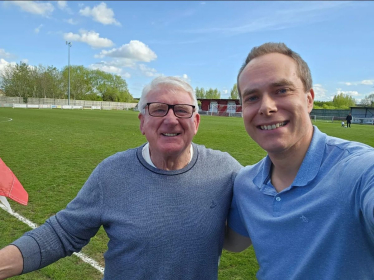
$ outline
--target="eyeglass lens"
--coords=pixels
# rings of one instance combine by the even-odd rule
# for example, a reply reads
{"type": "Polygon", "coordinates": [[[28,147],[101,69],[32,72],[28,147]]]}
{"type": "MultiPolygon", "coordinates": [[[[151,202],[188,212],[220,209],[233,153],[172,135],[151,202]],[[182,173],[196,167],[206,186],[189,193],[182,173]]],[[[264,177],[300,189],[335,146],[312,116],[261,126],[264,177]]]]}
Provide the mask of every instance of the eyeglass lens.
{"type": "Polygon", "coordinates": [[[170,106],[173,109],[175,116],[183,118],[188,118],[192,116],[193,112],[193,106],[185,104],[180,104],[170,105],[163,103],[150,103],[148,106],[149,114],[152,116],[161,117],[167,115],[170,106]]]}

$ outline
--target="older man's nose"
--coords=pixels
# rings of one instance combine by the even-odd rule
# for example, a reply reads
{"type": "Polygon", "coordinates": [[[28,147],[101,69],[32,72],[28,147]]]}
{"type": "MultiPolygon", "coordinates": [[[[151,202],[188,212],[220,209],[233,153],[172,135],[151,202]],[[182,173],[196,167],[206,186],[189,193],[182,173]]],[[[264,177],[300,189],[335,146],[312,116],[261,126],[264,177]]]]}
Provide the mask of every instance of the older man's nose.
{"type": "Polygon", "coordinates": [[[178,122],[177,120],[178,118],[176,117],[172,108],[169,108],[168,112],[167,113],[164,117],[166,121],[171,122],[178,122]]]}

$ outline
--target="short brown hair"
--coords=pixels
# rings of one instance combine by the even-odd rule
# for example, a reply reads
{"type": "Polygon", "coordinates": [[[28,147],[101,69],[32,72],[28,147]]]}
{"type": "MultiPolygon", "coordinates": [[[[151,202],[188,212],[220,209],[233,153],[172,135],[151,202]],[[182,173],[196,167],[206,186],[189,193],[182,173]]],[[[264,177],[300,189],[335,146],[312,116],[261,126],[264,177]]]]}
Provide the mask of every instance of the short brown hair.
{"type": "Polygon", "coordinates": [[[273,53],[278,53],[283,54],[292,58],[296,63],[297,67],[298,75],[302,82],[304,87],[304,91],[309,91],[312,87],[312,79],[310,70],[306,62],[302,59],[300,55],[289,48],[283,43],[276,43],[268,42],[270,43],[265,43],[257,47],[252,48],[245,61],[239,71],[237,78],[237,84],[240,101],[242,99],[239,87],[239,77],[242,72],[249,62],[255,58],[268,54],[273,53]]]}

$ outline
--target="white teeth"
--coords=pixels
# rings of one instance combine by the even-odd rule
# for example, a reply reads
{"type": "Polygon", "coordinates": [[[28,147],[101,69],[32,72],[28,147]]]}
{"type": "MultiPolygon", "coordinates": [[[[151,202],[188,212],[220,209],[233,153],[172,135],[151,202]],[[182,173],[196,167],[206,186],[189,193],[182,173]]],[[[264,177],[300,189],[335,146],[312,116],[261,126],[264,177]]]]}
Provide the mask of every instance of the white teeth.
{"type": "Polygon", "coordinates": [[[271,124],[273,125],[267,125],[261,126],[261,129],[264,130],[271,130],[281,127],[285,125],[285,122],[280,122],[282,123],[271,124]]]}
{"type": "Polygon", "coordinates": [[[178,134],[164,133],[162,134],[165,136],[172,137],[173,136],[177,136],[178,134]]]}

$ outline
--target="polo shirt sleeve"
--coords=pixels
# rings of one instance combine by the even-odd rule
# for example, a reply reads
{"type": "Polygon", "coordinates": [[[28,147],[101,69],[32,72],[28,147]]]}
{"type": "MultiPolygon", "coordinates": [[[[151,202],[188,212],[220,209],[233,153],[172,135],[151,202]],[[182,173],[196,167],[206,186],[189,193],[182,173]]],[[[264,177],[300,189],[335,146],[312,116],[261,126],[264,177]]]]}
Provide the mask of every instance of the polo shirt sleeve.
{"type": "Polygon", "coordinates": [[[233,230],[241,235],[242,235],[249,238],[249,235],[245,227],[244,222],[242,218],[242,215],[238,206],[237,201],[238,197],[240,197],[237,193],[236,195],[234,190],[234,194],[229,212],[228,219],[228,226],[233,230]]]}

